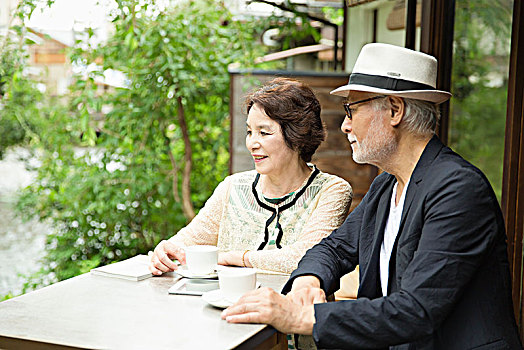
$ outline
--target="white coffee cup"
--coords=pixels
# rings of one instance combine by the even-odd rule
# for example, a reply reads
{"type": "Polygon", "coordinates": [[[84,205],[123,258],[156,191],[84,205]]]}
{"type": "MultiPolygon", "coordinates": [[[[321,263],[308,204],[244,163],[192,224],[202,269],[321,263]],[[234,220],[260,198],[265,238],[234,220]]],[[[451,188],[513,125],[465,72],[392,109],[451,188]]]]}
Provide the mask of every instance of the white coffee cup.
{"type": "Polygon", "coordinates": [[[256,269],[252,268],[226,268],[218,271],[219,285],[222,296],[227,300],[231,302],[235,302],[245,293],[256,288],[256,269]]]}
{"type": "Polygon", "coordinates": [[[209,274],[214,272],[216,266],[218,261],[218,249],[216,246],[206,245],[195,245],[193,246],[189,246],[185,248],[187,268],[191,273],[201,275],[209,274]]]}

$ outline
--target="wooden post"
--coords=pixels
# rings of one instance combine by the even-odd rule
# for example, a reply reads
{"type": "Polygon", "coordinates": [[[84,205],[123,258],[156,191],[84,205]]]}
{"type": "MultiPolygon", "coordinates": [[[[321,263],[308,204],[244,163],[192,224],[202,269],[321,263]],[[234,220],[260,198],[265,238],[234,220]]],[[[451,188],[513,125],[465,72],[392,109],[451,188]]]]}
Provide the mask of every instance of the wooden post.
{"type": "Polygon", "coordinates": [[[505,144],[502,193],[501,205],[505,220],[508,243],[508,253],[512,283],[514,310],[521,337],[524,335],[524,302],[522,296],[522,292],[524,288],[524,282],[522,277],[523,261],[524,203],[524,74],[524,7],[521,1],[514,1],[510,60],[508,88],[507,113],[505,135],[505,144]]]}
{"type": "Polygon", "coordinates": [[[405,25],[406,29],[405,38],[405,47],[409,49],[415,50],[416,32],[416,20],[417,4],[417,0],[407,0],[406,13],[406,21],[405,25]]]}
{"type": "MultiPolygon", "coordinates": [[[[455,0],[423,0],[422,6],[421,35],[421,43],[420,47],[422,52],[429,54],[437,58],[438,64],[437,89],[446,91],[450,91],[451,87],[452,54],[454,27],[455,0]]],[[[448,140],[449,116],[449,101],[440,105],[441,107],[441,117],[437,132],[442,142],[446,145],[448,140]]]]}

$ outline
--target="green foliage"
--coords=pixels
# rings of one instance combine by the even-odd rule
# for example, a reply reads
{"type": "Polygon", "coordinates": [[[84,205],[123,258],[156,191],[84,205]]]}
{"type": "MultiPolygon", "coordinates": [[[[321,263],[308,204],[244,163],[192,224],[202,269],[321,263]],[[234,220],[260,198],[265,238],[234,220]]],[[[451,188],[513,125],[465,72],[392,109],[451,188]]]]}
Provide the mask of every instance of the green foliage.
{"type": "Polygon", "coordinates": [[[507,95],[507,90],[503,88],[477,88],[476,92],[467,96],[458,103],[453,103],[453,126],[450,131],[450,140],[452,140],[452,147],[456,150],[465,158],[485,172],[499,199],[501,195],[502,171],[504,148],[505,106],[507,95]]]}
{"type": "MultiPolygon", "coordinates": [[[[37,88],[37,82],[26,74],[28,55],[25,48],[26,42],[26,27],[18,25],[12,25],[9,32],[4,37],[0,37],[0,136],[0,159],[2,159],[7,148],[16,145],[33,141],[37,137],[39,124],[38,120],[46,118],[46,114],[51,111],[47,108],[43,108],[44,96],[37,88]]],[[[16,18],[22,21],[31,14],[36,5],[36,1],[22,1],[12,16],[12,21],[16,18]]]]}
{"type": "Polygon", "coordinates": [[[453,68],[452,75],[452,92],[454,96],[451,106],[450,146],[482,170],[488,177],[499,199],[501,195],[507,89],[507,71],[509,59],[509,44],[513,1],[507,0],[496,2],[481,0],[458,0],[456,9],[453,68]]]}
{"type": "MultiPolygon", "coordinates": [[[[255,28],[250,22],[235,22],[221,3],[209,0],[177,2],[176,7],[161,10],[151,1],[117,1],[118,7],[114,14],[114,33],[107,43],[97,46],[92,43],[93,31],[89,30],[71,53],[71,61],[86,68],[74,78],[67,110],[59,124],[49,124],[41,143],[40,160],[36,182],[25,191],[18,206],[25,215],[38,215],[42,220],[50,219],[56,231],[47,238],[45,265],[39,276],[61,280],[83,273],[96,266],[147,252],[161,240],[170,237],[188,222],[182,208],[184,170],[190,161],[190,202],[199,209],[216,186],[227,174],[228,153],[229,63],[237,62],[247,68],[262,53],[253,37],[255,28]],[[99,82],[108,69],[125,73],[125,87],[105,89],[99,82]],[[185,127],[189,137],[190,151],[183,139],[185,127]],[[91,62],[99,62],[101,69],[92,69],[91,62]]],[[[34,279],[25,286],[29,289],[45,281],[34,279]]]]}
{"type": "Polygon", "coordinates": [[[285,11],[285,15],[278,14],[274,13],[266,19],[259,22],[265,30],[274,27],[279,28],[279,37],[282,44],[277,50],[286,50],[294,47],[308,45],[317,43],[321,39],[321,35],[318,29],[312,26],[311,22],[306,13],[299,11],[299,5],[288,0],[285,0],[280,4],[290,11],[285,11]]]}
{"type": "Polygon", "coordinates": [[[7,294],[2,296],[0,296],[0,302],[10,299],[14,297],[14,295],[10,293],[7,294]]]}
{"type": "Polygon", "coordinates": [[[8,60],[14,56],[18,56],[19,61],[11,67],[10,72],[7,68],[10,64],[0,64],[6,74],[1,77],[4,83],[2,87],[3,97],[0,101],[0,135],[0,160],[3,156],[5,151],[9,147],[22,144],[27,145],[35,145],[48,142],[50,140],[41,140],[40,136],[49,125],[55,125],[60,122],[64,112],[63,107],[56,98],[43,94],[37,87],[38,82],[24,73],[27,66],[22,50],[8,44],[7,49],[0,54],[0,59],[8,60]]]}
{"type": "Polygon", "coordinates": [[[322,11],[326,19],[335,24],[339,26],[342,26],[344,21],[344,9],[342,8],[324,7],[323,6],[322,11]]]}

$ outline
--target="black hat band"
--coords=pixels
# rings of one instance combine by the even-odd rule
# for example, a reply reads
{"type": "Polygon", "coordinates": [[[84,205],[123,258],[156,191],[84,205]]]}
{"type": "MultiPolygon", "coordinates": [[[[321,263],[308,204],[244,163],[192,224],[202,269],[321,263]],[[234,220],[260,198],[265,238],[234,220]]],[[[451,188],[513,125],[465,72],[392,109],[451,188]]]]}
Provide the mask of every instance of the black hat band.
{"type": "Polygon", "coordinates": [[[389,90],[396,91],[421,90],[435,90],[435,88],[429,85],[421,83],[400,79],[381,76],[365,74],[361,73],[352,73],[349,78],[349,84],[363,85],[373,87],[389,90]]]}

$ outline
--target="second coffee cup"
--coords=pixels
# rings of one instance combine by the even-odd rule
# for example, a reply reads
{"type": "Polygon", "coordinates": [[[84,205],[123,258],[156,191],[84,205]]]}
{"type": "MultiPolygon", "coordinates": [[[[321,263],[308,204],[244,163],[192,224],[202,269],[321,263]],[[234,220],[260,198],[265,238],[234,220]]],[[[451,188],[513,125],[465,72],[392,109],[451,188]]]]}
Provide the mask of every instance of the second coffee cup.
{"type": "Polygon", "coordinates": [[[218,261],[218,249],[216,246],[204,245],[196,245],[192,246],[185,247],[187,268],[191,273],[201,275],[209,274],[214,272],[218,261]]]}
{"type": "Polygon", "coordinates": [[[219,284],[220,290],[224,298],[231,302],[236,302],[242,295],[251,290],[256,289],[256,269],[252,268],[226,268],[218,271],[219,284]]]}

